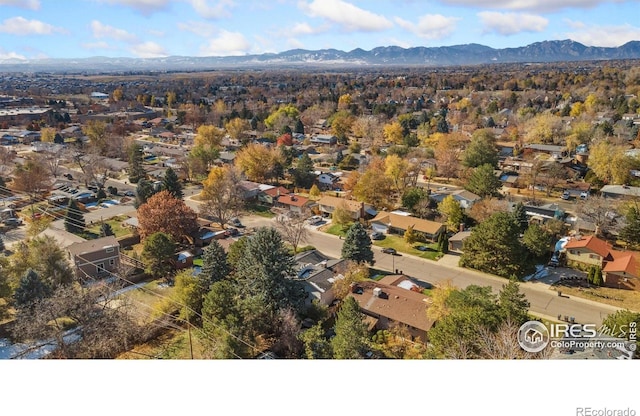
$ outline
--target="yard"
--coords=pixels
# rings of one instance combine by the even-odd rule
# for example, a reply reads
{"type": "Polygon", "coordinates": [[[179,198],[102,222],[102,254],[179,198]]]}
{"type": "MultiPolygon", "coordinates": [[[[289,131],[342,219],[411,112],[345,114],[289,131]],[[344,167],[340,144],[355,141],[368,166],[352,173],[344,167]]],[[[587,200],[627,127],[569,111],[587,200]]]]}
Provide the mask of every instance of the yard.
{"type": "MultiPolygon", "coordinates": [[[[130,217],[124,216],[117,216],[103,222],[110,224],[114,234],[117,238],[125,236],[132,234],[132,230],[124,225],[122,223],[130,217]]],[[[100,231],[101,223],[98,222],[94,224],[86,229],[86,233],[93,235],[98,236],[100,235],[100,231]]]]}
{"type": "MultiPolygon", "coordinates": [[[[346,231],[343,231],[343,226],[340,224],[335,223],[331,223],[319,228],[321,231],[334,235],[343,237],[343,239],[346,235],[346,231]]],[[[347,229],[348,231],[348,226],[347,229]]]]}
{"type": "Polygon", "coordinates": [[[592,287],[588,288],[576,287],[571,287],[563,285],[555,285],[551,288],[555,290],[559,290],[565,295],[575,296],[595,301],[606,304],[635,311],[640,311],[640,292],[631,290],[618,289],[606,287],[592,287]]]}
{"type": "Polygon", "coordinates": [[[412,244],[407,243],[402,236],[392,235],[386,235],[384,239],[374,241],[374,246],[385,248],[392,248],[396,249],[398,253],[404,253],[431,260],[437,260],[444,254],[437,250],[437,243],[425,243],[419,242],[412,244]]]}
{"type": "Polygon", "coordinates": [[[193,359],[200,359],[204,358],[200,352],[203,348],[199,338],[193,332],[190,340],[188,331],[171,329],[159,337],[144,344],[137,346],[130,351],[120,355],[117,359],[191,359],[191,350],[193,350],[193,359]]]}
{"type": "Polygon", "coordinates": [[[267,206],[255,203],[249,203],[246,208],[249,213],[253,215],[257,215],[266,218],[274,218],[276,214],[272,213],[269,206],[267,206]]]}
{"type": "Polygon", "coordinates": [[[155,280],[145,284],[140,288],[128,291],[121,295],[121,296],[130,301],[141,321],[147,323],[151,321],[164,313],[174,291],[173,287],[165,285],[163,280],[155,280]]]}

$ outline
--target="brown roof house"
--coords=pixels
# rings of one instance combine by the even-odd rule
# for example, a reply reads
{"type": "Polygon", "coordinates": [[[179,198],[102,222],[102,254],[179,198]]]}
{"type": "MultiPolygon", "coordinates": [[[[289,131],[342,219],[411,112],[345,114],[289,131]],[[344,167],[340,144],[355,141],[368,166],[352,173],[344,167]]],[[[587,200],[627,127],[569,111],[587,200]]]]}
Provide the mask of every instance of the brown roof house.
{"type": "Polygon", "coordinates": [[[72,244],[66,248],[75,270],[76,277],[82,280],[103,278],[113,273],[117,272],[120,265],[120,246],[115,236],[109,236],[72,244]]]}
{"type": "Polygon", "coordinates": [[[323,196],[317,201],[320,212],[325,216],[331,216],[335,209],[340,206],[344,207],[351,215],[355,221],[365,217],[370,210],[370,208],[366,207],[364,203],[353,200],[330,196],[323,196]]]}
{"type": "Polygon", "coordinates": [[[309,212],[312,202],[308,198],[298,195],[291,193],[291,194],[279,196],[277,200],[276,206],[301,215],[305,215],[309,212]]]}
{"type": "Polygon", "coordinates": [[[418,290],[413,289],[418,286],[405,276],[399,275],[389,275],[378,281],[371,280],[358,283],[352,286],[351,294],[358,303],[362,312],[373,319],[373,329],[378,330],[388,329],[400,324],[406,327],[414,340],[420,340],[424,343],[427,339],[427,333],[433,325],[433,321],[428,319],[426,312],[430,304],[430,299],[418,290]]]}
{"type": "Polygon", "coordinates": [[[414,217],[407,213],[398,211],[389,212],[381,211],[376,217],[371,220],[371,225],[374,230],[384,233],[395,234],[403,234],[409,227],[413,227],[413,230],[416,231],[422,241],[437,241],[440,234],[446,232],[446,228],[445,224],[414,217]]]}

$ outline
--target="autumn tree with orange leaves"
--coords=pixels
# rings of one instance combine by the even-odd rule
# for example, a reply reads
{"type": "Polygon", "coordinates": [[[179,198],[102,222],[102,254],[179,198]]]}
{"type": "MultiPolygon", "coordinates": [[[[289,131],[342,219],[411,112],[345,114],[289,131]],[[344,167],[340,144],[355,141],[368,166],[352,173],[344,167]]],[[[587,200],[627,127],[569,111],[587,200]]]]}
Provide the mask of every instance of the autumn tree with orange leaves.
{"type": "Polygon", "coordinates": [[[190,240],[199,227],[197,221],[197,214],[181,200],[174,197],[167,191],[161,191],[149,198],[146,203],[140,206],[137,211],[139,224],[138,229],[140,234],[143,239],[152,234],[159,232],[163,232],[170,235],[177,243],[186,237],[190,240]]]}

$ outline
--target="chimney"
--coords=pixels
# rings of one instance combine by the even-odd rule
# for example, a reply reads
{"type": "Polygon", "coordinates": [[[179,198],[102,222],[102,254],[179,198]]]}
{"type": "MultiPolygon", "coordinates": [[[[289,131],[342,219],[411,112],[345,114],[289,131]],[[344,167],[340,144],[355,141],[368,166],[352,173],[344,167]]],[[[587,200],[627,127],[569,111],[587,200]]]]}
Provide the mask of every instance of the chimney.
{"type": "Polygon", "coordinates": [[[382,293],[382,289],[378,287],[377,287],[373,289],[373,295],[376,297],[380,298],[382,293]]]}
{"type": "Polygon", "coordinates": [[[459,226],[459,232],[463,232],[465,228],[464,223],[460,223],[459,226]]]}

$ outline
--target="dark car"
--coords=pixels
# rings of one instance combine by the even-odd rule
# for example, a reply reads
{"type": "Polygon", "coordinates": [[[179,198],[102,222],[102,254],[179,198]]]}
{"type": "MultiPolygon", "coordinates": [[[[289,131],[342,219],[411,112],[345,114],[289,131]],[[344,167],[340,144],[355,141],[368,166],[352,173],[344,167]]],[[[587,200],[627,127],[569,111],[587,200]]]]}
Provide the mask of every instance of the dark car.
{"type": "Polygon", "coordinates": [[[12,217],[10,218],[8,218],[2,221],[4,225],[13,227],[14,226],[19,226],[22,224],[22,220],[18,218],[12,217]]]}
{"type": "Polygon", "coordinates": [[[372,233],[371,232],[370,238],[373,240],[381,240],[385,238],[383,233],[377,231],[372,233]]]}
{"type": "Polygon", "coordinates": [[[394,255],[398,254],[397,253],[397,251],[393,248],[387,247],[382,249],[382,253],[394,255]]]}
{"type": "Polygon", "coordinates": [[[226,230],[225,233],[226,236],[235,236],[239,235],[239,233],[238,229],[234,228],[230,228],[226,230]]]}

